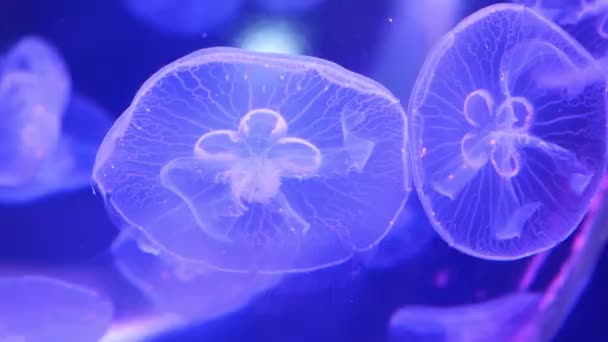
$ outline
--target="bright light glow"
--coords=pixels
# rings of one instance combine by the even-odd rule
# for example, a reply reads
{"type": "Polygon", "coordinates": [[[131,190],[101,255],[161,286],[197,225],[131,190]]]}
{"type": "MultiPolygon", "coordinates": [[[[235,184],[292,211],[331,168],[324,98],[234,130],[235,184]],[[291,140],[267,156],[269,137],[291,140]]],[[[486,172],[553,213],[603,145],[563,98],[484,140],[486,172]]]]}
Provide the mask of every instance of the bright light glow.
{"type": "Polygon", "coordinates": [[[291,25],[285,22],[256,22],[243,31],[241,35],[237,38],[237,46],[251,51],[294,54],[302,54],[304,49],[304,39],[291,25]]]}

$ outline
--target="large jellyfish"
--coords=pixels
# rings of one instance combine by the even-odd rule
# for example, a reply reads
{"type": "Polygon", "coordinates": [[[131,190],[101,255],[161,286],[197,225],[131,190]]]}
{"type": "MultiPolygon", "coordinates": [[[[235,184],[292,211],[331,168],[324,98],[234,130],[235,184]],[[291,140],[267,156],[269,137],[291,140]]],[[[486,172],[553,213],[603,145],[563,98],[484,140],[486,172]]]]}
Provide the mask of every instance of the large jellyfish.
{"type": "Polygon", "coordinates": [[[146,316],[157,319],[168,318],[172,319],[171,328],[193,322],[199,322],[215,318],[239,309],[244,306],[258,293],[277,284],[280,279],[279,275],[245,274],[221,272],[205,268],[199,263],[181,263],[166,255],[158,254],[151,250],[142,249],[134,239],[122,237],[115,245],[113,251],[118,267],[122,274],[147,297],[154,307],[146,316]]]}
{"type": "Polygon", "coordinates": [[[219,1],[209,0],[183,0],[179,1],[169,0],[124,0],[126,8],[133,16],[150,26],[162,31],[182,35],[200,35],[204,33],[208,30],[211,30],[229,20],[239,12],[242,0],[223,0],[219,1]]]}
{"type": "Polygon", "coordinates": [[[107,135],[99,150],[93,177],[109,208],[123,223],[136,229],[160,249],[184,260],[203,263],[217,269],[238,272],[290,272],[316,269],[345,261],[355,252],[370,249],[389,231],[402,211],[410,189],[405,152],[405,114],[396,99],[379,84],[327,61],[310,57],[259,53],[229,48],[212,48],[197,51],[166,66],[144,83],[132,102],[107,135]]]}
{"type": "Polygon", "coordinates": [[[534,11],[521,5],[501,4],[482,9],[464,20],[442,39],[428,58],[420,73],[410,100],[410,150],[413,161],[414,179],[422,203],[435,229],[451,246],[474,256],[491,259],[516,259],[551,248],[569,236],[581,220],[597,190],[606,162],[606,85],[597,65],[590,54],[559,27],[534,11]],[[576,82],[560,82],[558,75],[569,75],[595,69],[597,76],[581,79],[576,82]]]}
{"type": "Polygon", "coordinates": [[[532,290],[531,284],[543,277],[541,270],[550,251],[535,256],[531,261],[516,290],[493,299],[479,302],[475,304],[450,307],[424,306],[406,306],[398,310],[391,319],[390,330],[391,341],[455,341],[482,342],[490,340],[503,341],[552,341],[586,288],[596,265],[604,250],[608,241],[608,202],[605,194],[608,189],[608,179],[604,179],[601,192],[595,198],[589,215],[582,225],[570,248],[570,253],[544,290],[532,290]]]}
{"type": "Polygon", "coordinates": [[[2,118],[0,125],[0,202],[22,202],[36,199],[52,193],[79,188],[90,184],[90,173],[92,169],[97,148],[111,124],[105,111],[85,97],[70,94],[70,77],[60,56],[47,42],[35,37],[26,37],[17,43],[0,61],[0,111],[2,118]]]}
{"type": "Polygon", "coordinates": [[[77,338],[78,342],[97,341],[104,335],[112,320],[113,310],[112,304],[95,293],[87,289],[61,281],[39,276],[21,276],[0,278],[0,341],[13,342],[23,341],[32,342],[67,341],[77,338]]]}

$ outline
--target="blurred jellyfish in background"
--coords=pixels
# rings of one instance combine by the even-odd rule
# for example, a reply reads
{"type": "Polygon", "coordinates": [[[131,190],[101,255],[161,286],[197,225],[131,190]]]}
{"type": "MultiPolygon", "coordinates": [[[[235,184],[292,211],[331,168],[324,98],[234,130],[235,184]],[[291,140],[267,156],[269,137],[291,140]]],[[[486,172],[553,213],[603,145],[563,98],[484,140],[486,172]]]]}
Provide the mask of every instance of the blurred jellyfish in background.
{"type": "Polygon", "coordinates": [[[449,342],[453,341],[480,342],[487,341],[489,336],[498,341],[521,341],[515,339],[517,330],[533,317],[536,307],[540,300],[540,296],[526,293],[518,293],[475,304],[442,308],[438,307],[410,306],[400,310],[392,317],[390,324],[391,328],[390,341],[394,342],[417,341],[449,342]]]}
{"type": "Polygon", "coordinates": [[[163,32],[182,35],[201,35],[210,30],[215,29],[237,15],[241,7],[242,0],[222,0],[218,1],[202,0],[182,0],[178,1],[172,0],[124,0],[125,7],[132,15],[149,26],[163,32]]]}
{"type": "Polygon", "coordinates": [[[31,201],[49,194],[90,186],[90,173],[92,169],[97,148],[111,124],[107,113],[84,97],[71,94],[70,76],[65,65],[57,51],[40,37],[26,37],[19,41],[0,61],[0,112],[3,118],[0,124],[0,141],[2,146],[0,153],[0,201],[7,203],[31,201]]]}
{"type": "Polygon", "coordinates": [[[268,273],[298,272],[318,269],[346,261],[356,252],[371,249],[385,236],[403,210],[410,188],[407,159],[403,151],[405,116],[399,103],[385,88],[371,80],[321,59],[291,55],[265,54],[230,48],[211,48],[197,51],[166,66],[144,83],[130,106],[116,122],[99,149],[93,177],[113,216],[127,226],[132,227],[157,249],[186,262],[197,262],[218,270],[247,273],[253,272],[268,273]]]}
{"type": "Polygon", "coordinates": [[[253,2],[262,8],[270,12],[275,13],[283,14],[284,13],[294,13],[314,10],[317,7],[327,0],[291,0],[287,1],[283,0],[253,0],[253,2]]]}
{"type": "Polygon", "coordinates": [[[257,20],[246,25],[242,32],[238,33],[235,43],[236,46],[248,50],[261,52],[293,54],[302,54],[306,52],[306,42],[304,37],[298,29],[291,22],[282,20],[278,21],[268,20],[257,20]]]}
{"type": "Polygon", "coordinates": [[[513,292],[485,301],[474,304],[449,307],[406,306],[398,310],[393,316],[390,323],[390,340],[395,342],[404,341],[457,341],[480,342],[487,341],[488,336],[500,341],[549,341],[553,340],[585,289],[602,254],[608,241],[608,178],[605,178],[600,192],[595,196],[589,214],[581,226],[570,247],[570,252],[556,272],[554,267],[546,267],[554,273],[546,286],[539,290],[532,288],[532,284],[542,278],[548,255],[556,252],[550,251],[537,255],[530,260],[518,286],[513,292]]]}
{"type": "Polygon", "coordinates": [[[0,61],[0,110],[2,114],[1,130],[2,148],[0,152],[0,186],[17,187],[27,183],[36,176],[60,139],[62,117],[68,102],[71,89],[70,78],[66,67],[58,52],[46,42],[37,37],[26,37],[19,41],[0,61]]]}
{"type": "Polygon", "coordinates": [[[411,86],[415,80],[416,74],[423,62],[428,50],[448,31],[453,27],[460,17],[464,6],[462,0],[444,0],[408,1],[392,0],[389,14],[383,27],[380,41],[375,53],[375,58],[371,72],[371,77],[383,84],[405,103],[411,90],[411,86]]]}
{"type": "MultiPolygon", "coordinates": [[[[166,326],[164,329],[173,328],[194,322],[200,322],[218,317],[239,309],[244,306],[258,293],[277,284],[281,277],[274,275],[248,274],[217,272],[204,267],[199,263],[181,263],[169,255],[157,254],[150,250],[142,249],[136,240],[129,237],[123,237],[114,245],[113,254],[118,268],[128,281],[140,290],[152,304],[152,309],[140,317],[134,317],[135,322],[143,319],[150,322],[155,321],[166,326]]],[[[127,323],[134,320],[128,319],[127,323]]]]}
{"type": "Polygon", "coordinates": [[[567,31],[597,58],[601,58],[606,71],[608,68],[608,63],[604,58],[608,53],[608,1],[604,0],[514,0],[514,2],[526,5],[537,10],[547,17],[555,22],[567,31]]]}
{"type": "Polygon", "coordinates": [[[408,114],[411,118],[410,137],[414,179],[421,201],[435,229],[451,246],[476,257],[502,260],[522,258],[551,248],[568,237],[581,221],[605,171],[606,157],[606,84],[603,77],[594,77],[567,84],[559,80],[560,75],[570,75],[594,69],[599,76],[599,67],[591,55],[561,28],[529,8],[511,4],[501,4],[485,8],[466,18],[444,37],[429,56],[421,71],[411,96],[408,114]]]}
{"type": "Polygon", "coordinates": [[[431,243],[437,236],[436,232],[432,228],[419,202],[415,198],[411,198],[407,204],[401,219],[395,223],[395,226],[379,244],[369,252],[368,260],[365,266],[369,269],[387,269],[411,259],[418,257],[431,243]]]}
{"type": "Polygon", "coordinates": [[[0,277],[0,341],[15,342],[25,341],[30,342],[70,341],[77,337],[78,342],[96,342],[105,334],[110,325],[113,314],[113,308],[111,303],[90,290],[54,279],[36,276],[0,277]]]}

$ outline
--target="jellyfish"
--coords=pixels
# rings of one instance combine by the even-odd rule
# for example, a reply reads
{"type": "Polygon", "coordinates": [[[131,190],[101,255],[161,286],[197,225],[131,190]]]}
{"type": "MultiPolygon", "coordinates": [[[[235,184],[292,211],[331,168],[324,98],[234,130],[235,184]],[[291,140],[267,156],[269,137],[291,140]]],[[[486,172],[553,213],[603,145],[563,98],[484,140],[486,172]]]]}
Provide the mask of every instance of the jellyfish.
{"type": "Polygon", "coordinates": [[[51,194],[90,186],[90,176],[98,146],[111,124],[107,113],[87,97],[76,94],[70,94],[70,78],[60,56],[47,42],[35,37],[25,37],[0,61],[0,113],[4,114],[0,129],[0,163],[0,201],[10,203],[31,201],[51,194]]]}
{"type": "Polygon", "coordinates": [[[410,155],[412,159],[413,178],[421,201],[434,228],[448,244],[463,252],[480,258],[502,260],[517,259],[551,248],[569,236],[580,222],[598,188],[606,164],[606,86],[603,77],[590,78],[569,84],[555,81],[554,75],[569,75],[599,67],[591,55],[559,27],[534,11],[521,5],[499,4],[482,9],[464,20],[442,39],[429,56],[418,77],[409,104],[410,126],[410,155]]]}
{"type": "Polygon", "coordinates": [[[232,272],[284,273],[318,269],[346,261],[354,252],[372,249],[387,233],[405,205],[410,189],[409,173],[403,144],[406,139],[405,113],[395,98],[378,83],[323,60],[310,57],[261,53],[229,48],[212,48],[197,51],[164,67],[145,82],[125,112],[119,117],[99,148],[93,174],[97,189],[104,196],[109,211],[122,226],[135,228],[156,248],[182,260],[201,263],[211,268],[232,272]]]}
{"type": "Polygon", "coordinates": [[[125,7],[133,16],[149,26],[164,32],[186,36],[191,35],[200,35],[219,26],[228,21],[233,17],[238,14],[241,6],[241,0],[206,1],[194,0],[184,0],[180,1],[168,0],[124,0],[125,7]]]}
{"type": "Polygon", "coordinates": [[[608,54],[608,1],[603,0],[515,0],[513,2],[520,3],[533,8],[555,22],[574,37],[578,41],[595,57],[602,60],[604,67],[604,71],[608,70],[607,60],[608,54]]]}
{"type": "Polygon", "coordinates": [[[279,0],[255,0],[254,2],[264,9],[274,13],[293,13],[307,11],[311,10],[321,5],[325,0],[293,0],[289,1],[279,0]]]}
{"type": "Polygon", "coordinates": [[[538,277],[551,250],[533,257],[518,287],[513,292],[501,295],[495,298],[472,304],[449,307],[429,306],[404,306],[395,313],[390,321],[389,332],[392,341],[458,341],[479,342],[486,341],[490,338],[499,341],[552,341],[584,291],[608,242],[608,208],[606,198],[608,187],[608,179],[604,178],[601,190],[594,198],[590,212],[574,239],[567,257],[544,289],[533,290],[531,285],[538,277]]]}
{"type": "Polygon", "coordinates": [[[162,318],[166,319],[170,318],[172,322],[169,326],[173,328],[193,322],[200,322],[221,316],[237,310],[245,306],[257,294],[277,284],[281,278],[277,275],[246,274],[221,272],[202,267],[200,263],[181,263],[173,258],[143,247],[133,238],[121,237],[113,248],[113,254],[118,268],[125,277],[146,296],[153,306],[152,311],[145,315],[150,318],[154,317],[162,323],[162,318]]]}
{"type": "Polygon", "coordinates": [[[26,341],[31,342],[64,341],[72,340],[77,336],[79,342],[98,341],[104,335],[110,324],[113,313],[113,307],[111,303],[90,290],[54,279],[40,276],[19,276],[17,277],[7,277],[0,279],[0,297],[2,301],[0,308],[0,340],[10,342],[26,341]]]}
{"type": "Polygon", "coordinates": [[[399,309],[393,316],[390,323],[390,341],[397,342],[406,341],[451,342],[449,341],[480,342],[486,341],[490,338],[499,341],[520,341],[516,339],[518,329],[534,316],[536,307],[541,298],[538,294],[526,293],[516,293],[475,304],[449,307],[445,308],[440,307],[412,306],[399,309]]]}

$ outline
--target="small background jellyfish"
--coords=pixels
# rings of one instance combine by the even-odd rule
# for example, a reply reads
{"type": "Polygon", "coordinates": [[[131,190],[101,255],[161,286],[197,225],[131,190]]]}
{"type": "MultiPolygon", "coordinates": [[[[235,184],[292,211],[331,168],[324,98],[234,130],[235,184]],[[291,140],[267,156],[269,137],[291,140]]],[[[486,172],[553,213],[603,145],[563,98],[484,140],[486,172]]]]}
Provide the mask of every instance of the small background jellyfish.
{"type": "Polygon", "coordinates": [[[179,1],[169,0],[123,0],[128,11],[135,17],[152,27],[165,32],[182,35],[201,35],[216,28],[229,20],[239,12],[242,0],[224,0],[220,1],[196,0],[183,0],[179,1]]]}
{"type": "Polygon", "coordinates": [[[0,297],[2,301],[0,308],[0,341],[22,341],[35,342],[64,341],[71,340],[77,337],[78,341],[87,342],[97,342],[106,332],[112,319],[113,308],[111,303],[90,290],[61,281],[39,276],[0,277],[0,297]]]}
{"type": "Polygon", "coordinates": [[[601,75],[598,65],[589,53],[560,28],[534,11],[519,5],[501,4],[483,9],[465,19],[446,35],[429,56],[419,76],[410,99],[410,152],[413,162],[414,178],[419,196],[435,229],[450,245],[476,257],[507,260],[521,258],[553,247],[571,234],[583,217],[604,173],[606,160],[606,84],[604,78],[600,76],[571,83],[559,81],[556,75],[568,75],[595,69],[597,75],[601,75]]]}
{"type": "Polygon", "coordinates": [[[162,68],[144,84],[127,110],[117,121],[100,147],[93,177],[102,194],[108,199],[109,210],[127,225],[136,228],[160,249],[185,260],[201,262],[215,269],[236,272],[289,272],[319,269],[345,261],[357,251],[370,249],[390,230],[401,213],[409,192],[409,173],[403,149],[405,116],[397,100],[384,88],[371,80],[326,61],[309,57],[256,53],[227,47],[197,51],[162,68]]]}
{"type": "Polygon", "coordinates": [[[0,151],[0,201],[10,203],[30,201],[50,194],[84,187],[90,185],[90,172],[93,166],[96,149],[111,124],[107,113],[85,97],[71,94],[70,76],[63,61],[55,49],[38,37],[26,37],[18,42],[2,60],[0,72],[0,113],[4,114],[0,129],[3,145],[0,151]]]}
{"type": "Polygon", "coordinates": [[[605,70],[608,70],[608,65],[605,58],[608,57],[608,1],[602,0],[514,0],[515,3],[520,3],[535,9],[558,24],[574,37],[578,41],[595,57],[601,60],[605,70]]]}

